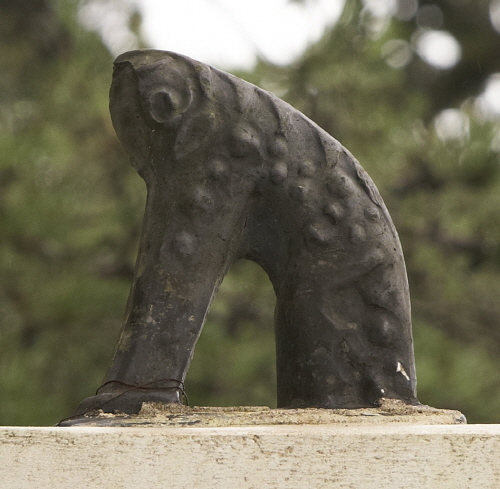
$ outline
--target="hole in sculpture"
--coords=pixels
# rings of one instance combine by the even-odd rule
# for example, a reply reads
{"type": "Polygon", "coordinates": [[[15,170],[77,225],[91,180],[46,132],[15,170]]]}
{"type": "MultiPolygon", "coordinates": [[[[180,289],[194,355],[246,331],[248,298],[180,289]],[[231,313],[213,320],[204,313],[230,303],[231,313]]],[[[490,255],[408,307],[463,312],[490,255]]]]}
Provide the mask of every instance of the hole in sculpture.
{"type": "Polygon", "coordinates": [[[234,264],[226,276],[212,305],[200,338],[196,346],[194,356],[186,380],[186,389],[191,405],[212,406],[263,405],[276,408],[276,386],[275,343],[273,325],[273,318],[275,303],[275,294],[266,273],[255,263],[245,260],[241,260],[234,264]]]}

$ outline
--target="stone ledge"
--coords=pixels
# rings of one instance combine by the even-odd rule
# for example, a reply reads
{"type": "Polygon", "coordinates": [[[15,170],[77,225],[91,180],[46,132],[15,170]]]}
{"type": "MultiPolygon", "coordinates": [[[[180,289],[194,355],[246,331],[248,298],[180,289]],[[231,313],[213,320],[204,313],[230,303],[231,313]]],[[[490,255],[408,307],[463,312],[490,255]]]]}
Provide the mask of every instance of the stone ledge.
{"type": "Polygon", "coordinates": [[[427,425],[396,423],[370,424],[366,423],[340,424],[180,428],[102,427],[38,428],[20,427],[0,428],[0,477],[2,489],[118,488],[149,489],[154,487],[243,489],[280,488],[396,489],[498,489],[500,485],[500,425],[427,425]]]}

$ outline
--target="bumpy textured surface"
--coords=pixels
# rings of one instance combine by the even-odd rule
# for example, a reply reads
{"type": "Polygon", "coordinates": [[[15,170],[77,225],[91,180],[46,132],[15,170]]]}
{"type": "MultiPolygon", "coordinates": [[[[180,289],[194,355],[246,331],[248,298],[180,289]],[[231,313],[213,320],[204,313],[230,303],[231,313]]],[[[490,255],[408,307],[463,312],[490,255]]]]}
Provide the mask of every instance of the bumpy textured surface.
{"type": "Polygon", "coordinates": [[[82,402],[77,413],[97,408],[138,413],[142,402],[178,402],[193,350],[215,292],[233,262],[242,258],[253,260],[268,273],[277,297],[275,321],[277,360],[278,407],[356,408],[374,405],[381,398],[393,398],[417,404],[408,286],[403,257],[397,233],[376,186],[348,150],[301,113],[273,95],[231,75],[175,53],[141,49],[117,57],[110,96],[110,109],[115,130],[148,188],[148,194],[141,243],[123,331],[106,382],[95,396],[82,402]]]}

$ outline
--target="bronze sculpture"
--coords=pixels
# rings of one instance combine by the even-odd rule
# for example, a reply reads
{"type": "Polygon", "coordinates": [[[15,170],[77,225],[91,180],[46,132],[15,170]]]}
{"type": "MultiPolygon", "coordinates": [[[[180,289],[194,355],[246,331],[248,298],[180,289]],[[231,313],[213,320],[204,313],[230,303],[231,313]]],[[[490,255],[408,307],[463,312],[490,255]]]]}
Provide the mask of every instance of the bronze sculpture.
{"type": "Polygon", "coordinates": [[[185,375],[212,299],[231,264],[242,257],[256,262],[266,271],[274,287],[277,300],[275,322],[277,361],[278,407],[354,408],[372,406],[381,398],[400,399],[409,404],[417,404],[408,286],[403,256],[396,230],[375,185],[353,156],[341,144],[298,111],[268,92],[237,78],[179,54],[153,50],[137,50],[117,57],[110,95],[110,109],[115,130],[148,188],[142,236],[125,321],[112,365],[98,394],[81,402],[77,415],[96,409],[137,413],[143,401],[181,402],[185,375]]]}

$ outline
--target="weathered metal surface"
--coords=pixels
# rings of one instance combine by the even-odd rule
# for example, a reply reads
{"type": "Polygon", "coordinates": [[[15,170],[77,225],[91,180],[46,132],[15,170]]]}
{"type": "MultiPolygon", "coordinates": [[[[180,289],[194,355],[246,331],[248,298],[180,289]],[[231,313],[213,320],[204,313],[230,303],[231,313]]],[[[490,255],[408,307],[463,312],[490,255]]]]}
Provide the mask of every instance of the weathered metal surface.
{"type": "Polygon", "coordinates": [[[277,364],[278,407],[356,408],[374,405],[380,398],[393,398],[417,404],[407,275],[397,232],[375,185],[354,157],[341,144],[298,111],[275,96],[233,76],[178,54],[152,50],[127,52],[117,58],[110,95],[110,108],[114,127],[133,164],[146,183],[148,192],[142,236],[125,322],[112,365],[97,395],[84,401],[78,409],[79,414],[97,408],[137,413],[143,401],[180,402],[185,376],[212,299],[231,264],[242,257],[256,262],[268,273],[277,297],[275,321],[277,364]]]}

